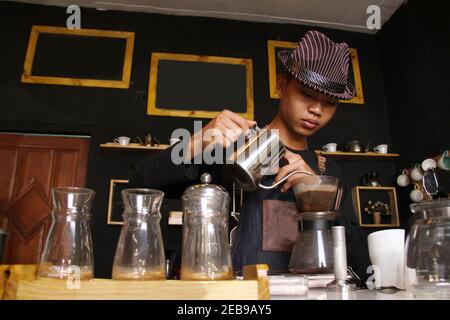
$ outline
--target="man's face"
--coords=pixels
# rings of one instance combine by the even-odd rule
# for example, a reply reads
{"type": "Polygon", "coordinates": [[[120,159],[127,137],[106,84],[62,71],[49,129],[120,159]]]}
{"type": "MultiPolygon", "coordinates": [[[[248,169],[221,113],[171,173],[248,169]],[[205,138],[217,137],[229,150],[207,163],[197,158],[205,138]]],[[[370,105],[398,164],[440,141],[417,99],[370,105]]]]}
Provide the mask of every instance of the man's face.
{"type": "Polygon", "coordinates": [[[330,121],[336,111],[338,100],[323,94],[304,86],[298,81],[294,79],[290,79],[285,75],[279,75],[277,78],[277,86],[280,98],[280,111],[283,121],[289,129],[297,134],[304,136],[311,136],[330,121]]]}

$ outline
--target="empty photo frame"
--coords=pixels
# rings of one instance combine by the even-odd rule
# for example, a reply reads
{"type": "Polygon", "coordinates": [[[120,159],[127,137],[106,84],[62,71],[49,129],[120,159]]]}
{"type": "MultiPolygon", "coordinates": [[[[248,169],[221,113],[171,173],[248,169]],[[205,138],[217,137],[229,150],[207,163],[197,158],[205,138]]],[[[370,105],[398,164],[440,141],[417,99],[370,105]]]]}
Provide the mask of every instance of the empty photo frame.
{"type": "Polygon", "coordinates": [[[125,208],[123,202],[122,198],[121,191],[128,188],[129,180],[111,179],[110,184],[109,196],[108,207],[107,224],[112,225],[123,225],[123,213],[125,208]]]}
{"type": "Polygon", "coordinates": [[[251,59],[170,53],[160,53],[156,52],[151,54],[151,60],[147,115],[204,118],[212,118],[225,109],[232,111],[248,119],[252,120],[254,116],[253,87],[253,72],[251,59]]]}
{"type": "Polygon", "coordinates": [[[94,87],[118,88],[123,89],[129,88],[134,44],[134,32],[129,32],[87,29],[68,29],[64,27],[44,26],[33,25],[31,31],[21,80],[23,83],[94,87]]]}

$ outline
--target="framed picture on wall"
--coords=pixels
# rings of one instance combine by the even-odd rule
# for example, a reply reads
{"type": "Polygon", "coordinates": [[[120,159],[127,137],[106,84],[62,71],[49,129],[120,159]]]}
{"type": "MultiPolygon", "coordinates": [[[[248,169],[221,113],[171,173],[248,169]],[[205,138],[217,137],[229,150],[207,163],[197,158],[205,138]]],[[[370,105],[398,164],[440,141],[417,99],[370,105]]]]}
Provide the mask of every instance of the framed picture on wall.
{"type": "Polygon", "coordinates": [[[251,59],[211,56],[153,52],[151,56],[150,77],[149,82],[147,115],[204,118],[212,118],[226,108],[248,119],[253,119],[254,115],[253,86],[253,72],[251,59]]]}
{"type": "Polygon", "coordinates": [[[129,88],[134,42],[134,32],[88,29],[70,29],[63,27],[33,25],[31,30],[21,79],[22,83],[96,87],[118,88],[123,89],[129,88]]]}
{"type": "Polygon", "coordinates": [[[398,227],[400,224],[398,211],[396,190],[395,187],[381,187],[357,186],[353,188],[353,196],[354,208],[357,213],[360,226],[365,227],[398,227]]]}
{"type": "MultiPolygon", "coordinates": [[[[277,58],[277,53],[282,50],[291,49],[295,48],[298,44],[295,42],[277,41],[271,40],[267,40],[268,56],[269,80],[270,93],[270,97],[274,99],[279,99],[279,98],[276,86],[276,78],[278,71],[282,68],[277,58]]],[[[350,100],[341,100],[340,103],[364,104],[363,90],[362,85],[357,50],[353,48],[350,48],[351,62],[350,73],[353,79],[354,84],[356,89],[356,96],[350,100]]]]}
{"type": "Polygon", "coordinates": [[[111,179],[110,182],[109,200],[108,205],[108,209],[107,224],[112,225],[123,225],[123,220],[122,216],[125,208],[122,200],[121,191],[127,188],[129,181],[127,180],[111,179]]]}

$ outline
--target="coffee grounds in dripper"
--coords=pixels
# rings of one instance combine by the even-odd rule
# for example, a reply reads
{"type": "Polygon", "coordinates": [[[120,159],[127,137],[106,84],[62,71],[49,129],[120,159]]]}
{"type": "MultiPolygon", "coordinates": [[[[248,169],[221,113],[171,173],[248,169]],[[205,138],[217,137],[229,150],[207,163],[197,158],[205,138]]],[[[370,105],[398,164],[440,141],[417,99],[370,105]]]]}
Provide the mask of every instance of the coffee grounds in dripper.
{"type": "Polygon", "coordinates": [[[296,199],[299,211],[304,212],[329,211],[333,209],[335,201],[337,191],[337,187],[334,185],[301,185],[295,192],[296,199]]]}

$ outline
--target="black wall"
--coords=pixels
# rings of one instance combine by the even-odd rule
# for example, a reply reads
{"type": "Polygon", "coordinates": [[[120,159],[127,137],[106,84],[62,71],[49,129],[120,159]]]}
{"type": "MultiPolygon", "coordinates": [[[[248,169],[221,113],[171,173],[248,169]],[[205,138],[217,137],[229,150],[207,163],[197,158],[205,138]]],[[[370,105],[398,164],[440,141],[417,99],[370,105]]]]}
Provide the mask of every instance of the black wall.
{"type": "MultiPolygon", "coordinates": [[[[389,115],[391,122],[392,143],[401,156],[397,163],[398,173],[404,168],[412,167],[416,163],[420,163],[428,157],[437,155],[443,151],[450,149],[450,83],[449,79],[450,71],[450,20],[448,16],[450,12],[450,2],[441,0],[435,1],[408,1],[407,5],[400,8],[377,35],[380,50],[389,115]]],[[[410,216],[408,206],[410,202],[409,197],[410,188],[399,188],[401,210],[406,213],[405,218],[410,216]]],[[[438,170],[442,188],[446,193],[450,193],[450,175],[448,171],[438,170]]]]}
{"type": "MultiPolygon", "coordinates": [[[[166,144],[173,129],[181,127],[193,129],[193,118],[158,117],[146,115],[150,57],[151,51],[253,58],[255,117],[259,124],[268,123],[277,111],[278,101],[269,98],[267,51],[267,40],[298,41],[310,27],[294,25],[243,22],[213,19],[82,9],[82,28],[131,31],[136,33],[130,89],[87,88],[54,85],[22,84],[20,80],[30,31],[32,24],[58,26],[65,26],[67,15],[64,7],[39,6],[4,2],[0,2],[0,130],[5,131],[62,134],[86,134],[91,136],[87,186],[97,191],[92,217],[95,257],[95,271],[97,278],[110,276],[112,261],[120,227],[106,225],[109,179],[126,179],[133,164],[142,158],[143,154],[101,151],[98,145],[120,135],[142,136],[150,132],[166,144]]],[[[365,105],[342,104],[332,122],[310,141],[310,149],[331,141],[344,142],[355,139],[371,142],[372,146],[381,143],[392,143],[377,39],[371,35],[317,28],[336,41],[345,41],[352,47],[358,49],[365,105]]],[[[381,171],[384,185],[394,185],[394,161],[341,161],[341,167],[349,185],[357,185],[360,172],[381,171]]],[[[178,227],[168,227],[164,217],[162,222],[167,247],[175,247],[179,239],[178,227]]],[[[397,139],[397,146],[402,143],[397,139]]]]}

